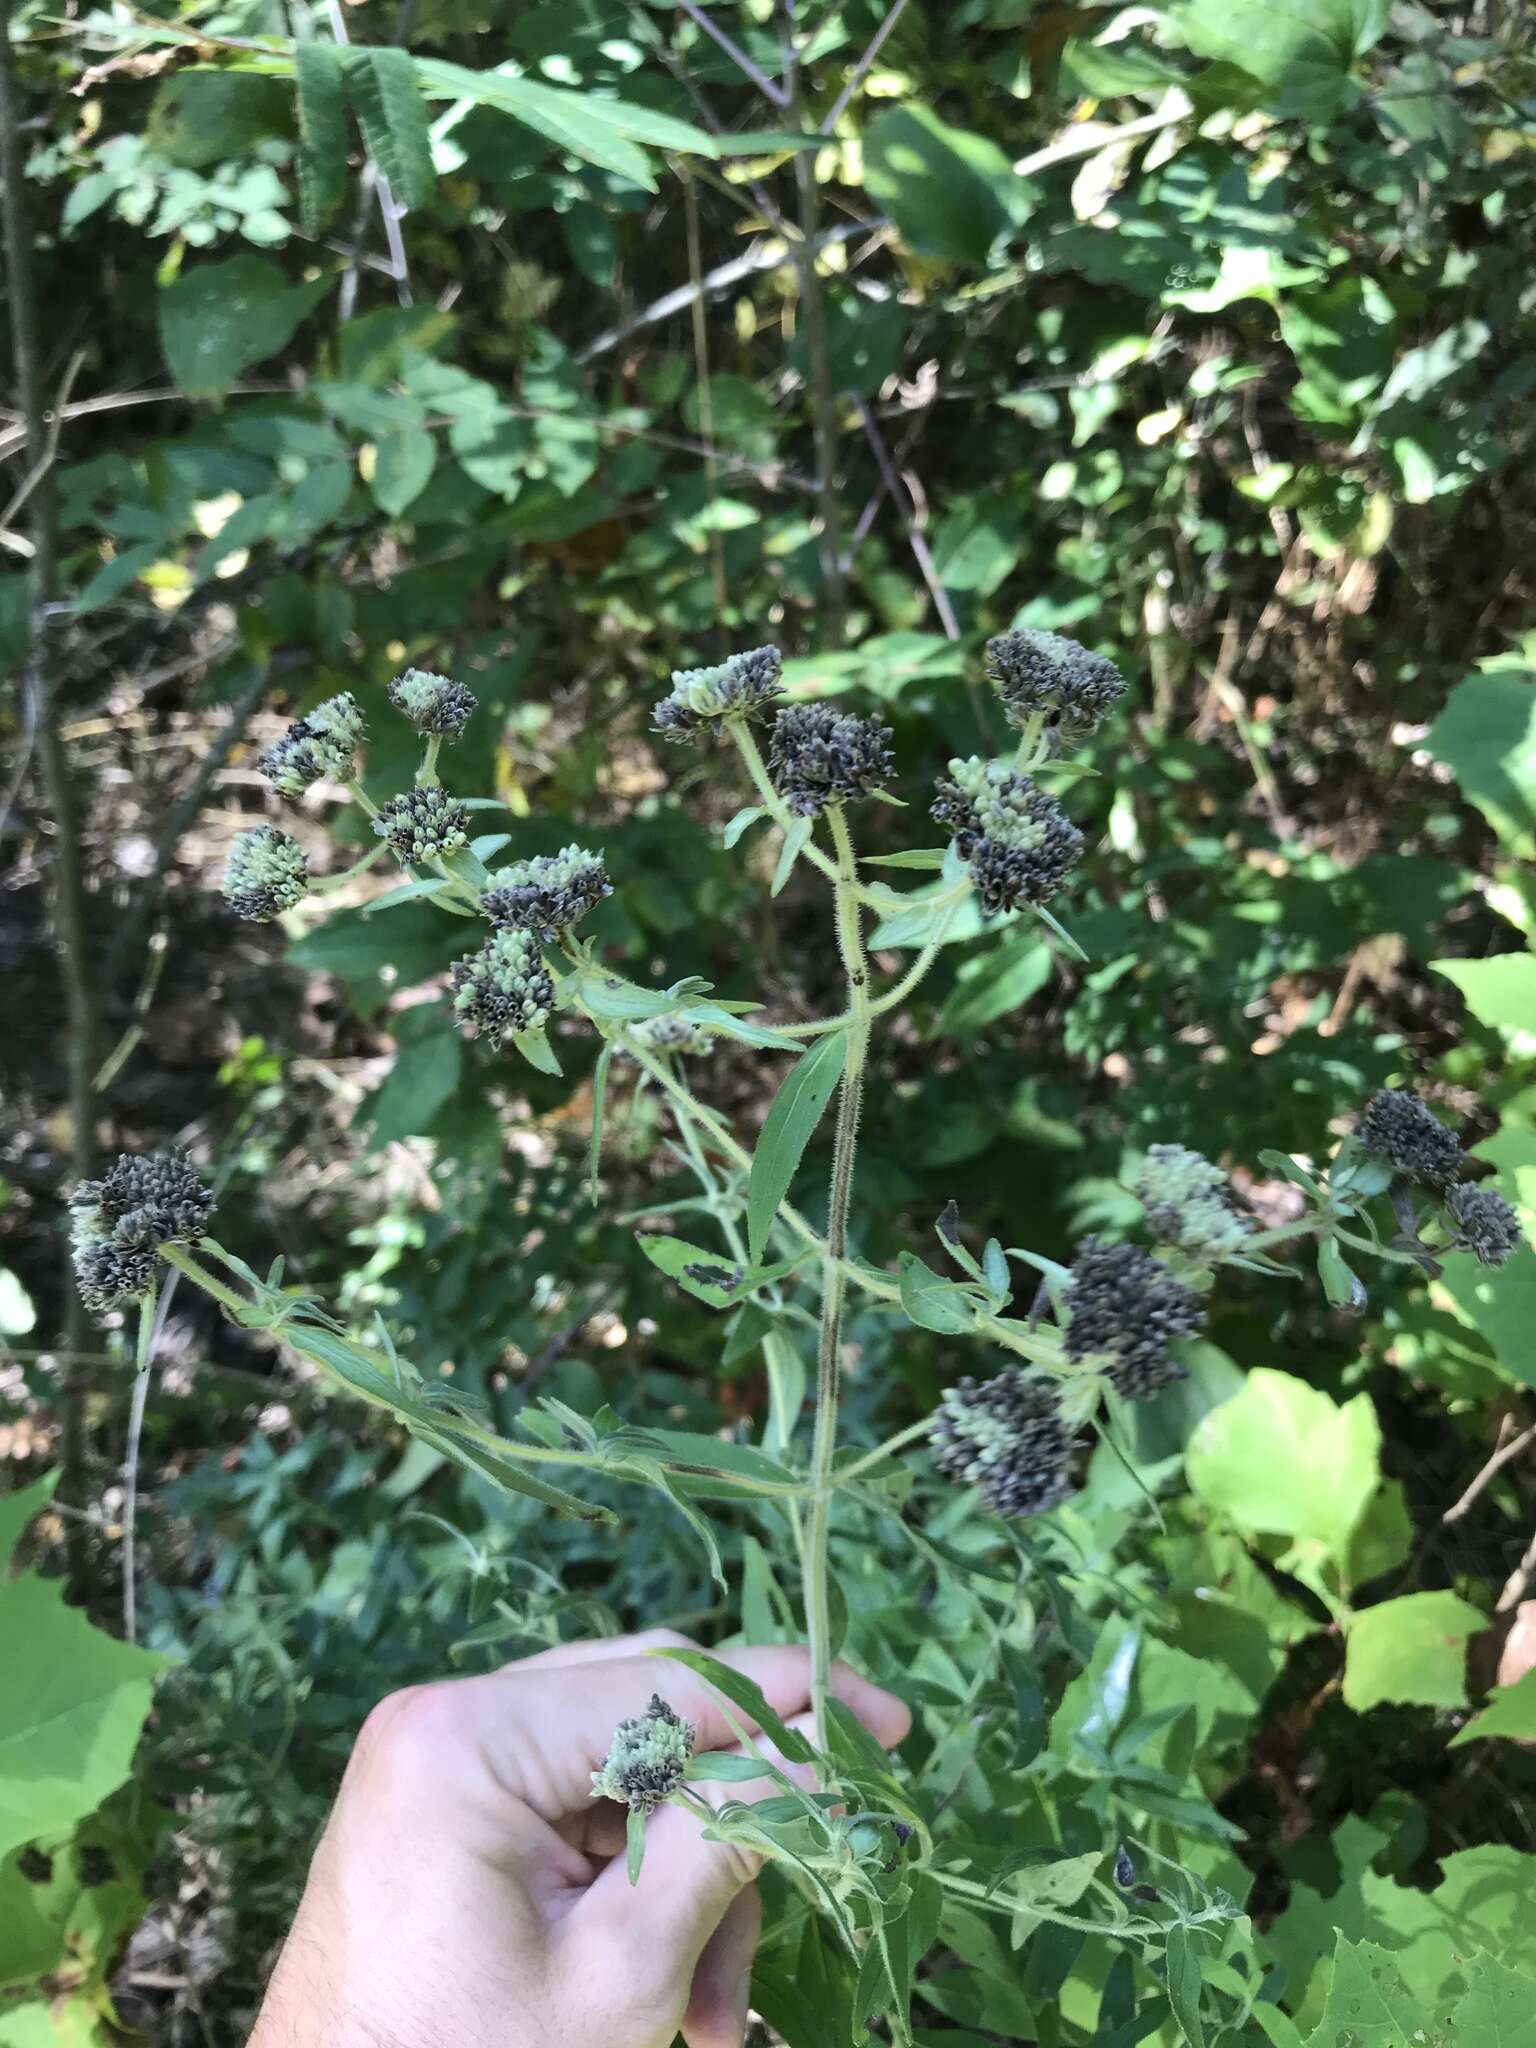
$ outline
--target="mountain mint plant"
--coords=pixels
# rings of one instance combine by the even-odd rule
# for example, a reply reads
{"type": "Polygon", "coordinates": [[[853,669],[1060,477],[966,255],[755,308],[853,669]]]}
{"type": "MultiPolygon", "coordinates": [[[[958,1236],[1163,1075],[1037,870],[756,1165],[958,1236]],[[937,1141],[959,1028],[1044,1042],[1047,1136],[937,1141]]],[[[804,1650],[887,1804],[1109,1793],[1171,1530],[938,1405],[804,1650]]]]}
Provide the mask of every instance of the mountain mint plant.
{"type": "MultiPolygon", "coordinates": [[[[1125,685],[1112,663],[1063,636],[1021,629],[990,641],[985,665],[1018,742],[1006,759],[955,759],[931,800],[946,843],[915,846],[878,864],[918,871],[916,887],[893,889],[855,850],[860,807],[893,800],[890,733],[874,719],[786,698],[779,651],[768,645],[674,676],[652,714],[658,735],[736,758],[752,802],[727,827],[728,845],[757,825],[780,836],[774,894],[801,862],[827,882],[845,1004],[815,1021],[780,1025],[694,980],[648,989],[608,970],[585,920],[626,878],[582,845],[486,867],[507,838],[472,839],[472,811],[500,806],[449,796],[438,779],[439,749],[462,734],[475,701],[456,681],[412,669],[389,687],[389,701],[425,740],[414,783],[375,806],[357,779],[364,720],[352,695],[336,696],[296,722],[263,758],[263,773],[285,798],[332,778],[369,814],[381,844],[407,871],[390,901],[427,897],[480,931],[450,972],[446,1026],[558,1073],[552,1030],[595,1033],[593,1187],[612,1063],[621,1058],[671,1114],[715,1242],[645,1233],[640,1246],[666,1275],[712,1310],[755,1308],[769,1390],[767,1422],[754,1444],[580,1414],[550,1398],[528,1405],[513,1436],[490,1430],[444,1382],[423,1380],[380,1327],[371,1342],[348,1332],[313,1301],[248,1268],[207,1234],[212,1200],[180,1158],[125,1159],[75,1195],[76,1268],[92,1310],[138,1301],[142,1359],[166,1267],[207,1291],[237,1323],[273,1331],[327,1376],[481,1478],[593,1523],[612,1519],[578,1491],[584,1471],[658,1487],[704,1541],[723,1596],[728,1588],[701,1501],[735,1502],[777,1518],[799,1565],[800,1614],[813,1668],[812,1738],[778,1722],[763,1699],[703,1652],[681,1652],[741,1717],[739,1753],[694,1756],[693,1733],[660,1698],[618,1728],[592,1788],[627,1809],[633,1871],[649,1813],[668,1799],[695,1805],[714,1833],[780,1863],[856,1958],[866,2012],[886,2012],[892,2039],[907,2043],[910,1975],[949,1904],[1107,1936],[1158,1958],[1177,1928],[1229,1926],[1238,1909],[1182,1871],[1171,1887],[1118,1888],[1087,1873],[1063,1904],[999,1844],[994,1867],[954,1866],[893,1768],[862,1744],[828,1691],[840,1610],[828,1571],[831,1518],[890,1517],[922,1544],[921,1520],[904,1512],[912,1481],[972,1489],[980,1509],[1014,1530],[1069,1500],[1092,1437],[1118,1442],[1130,1407],[1180,1378],[1220,1268],[1283,1275],[1282,1248],[1312,1240],[1329,1301],[1358,1306],[1363,1259],[1435,1270],[1446,1255],[1499,1264],[1516,1246],[1515,1214],[1499,1194],[1468,1181],[1459,1139],[1412,1093],[1378,1093],[1320,1176],[1275,1153],[1263,1160],[1300,1190],[1301,1215],[1269,1229],[1244,1212],[1224,1171],[1168,1134],[1133,1174],[1147,1243],[1085,1237],[1067,1267],[992,1239],[974,1253],[953,1204],[933,1224],[942,1271],[908,1250],[894,1273],[863,1261],[848,1237],[861,1107],[872,1034],[924,978],[967,902],[985,919],[1036,919],[1064,951],[1078,951],[1056,912],[1085,844],[1057,794],[1077,772],[1065,758],[1114,711],[1125,685]],[[944,1392],[935,1413],[866,1450],[843,1443],[838,1423],[848,1297],[978,1352],[983,1364],[944,1392]],[[694,1091],[685,1064],[723,1038],[787,1066],[755,1146],[694,1091]],[[835,1094],[832,1160],[824,1223],[788,1199],[809,1138],[835,1094]],[[704,1806],[691,1786],[706,1776],[773,1780],[768,1800],[704,1806]],[[906,943],[911,963],[882,986],[868,946],[871,912],[906,943]],[[803,1431],[802,1329],[815,1333],[809,1442],[803,1431]],[[886,1937],[907,1915],[925,1931],[910,1954],[886,1937]],[[821,1789],[808,1791],[784,1764],[810,1765],[821,1789]]],[[[260,921],[289,914],[313,885],[296,841],[266,822],[236,841],[224,890],[235,914],[260,921]]],[[[1098,1841],[1102,1822],[1085,1808],[1078,1840],[1098,1841]]]]}

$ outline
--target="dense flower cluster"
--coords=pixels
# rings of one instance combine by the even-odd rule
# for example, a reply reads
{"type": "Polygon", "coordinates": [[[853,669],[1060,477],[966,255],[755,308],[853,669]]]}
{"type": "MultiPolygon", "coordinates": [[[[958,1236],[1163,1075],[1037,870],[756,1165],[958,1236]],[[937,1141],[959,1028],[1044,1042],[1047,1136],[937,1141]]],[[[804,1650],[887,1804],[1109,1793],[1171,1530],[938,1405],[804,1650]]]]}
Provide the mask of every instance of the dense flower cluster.
{"type": "Polygon", "coordinates": [[[262,756],[257,766],[278,793],[295,798],[325,776],[347,781],[354,773],[356,752],[365,737],[365,725],[355,698],[345,691],[329,699],[295,722],[262,756]]]}
{"type": "Polygon", "coordinates": [[[712,1042],[711,1032],[675,1012],[645,1019],[634,1027],[634,1034],[648,1049],[665,1054],[697,1055],[709,1052],[712,1042]]]}
{"type": "Polygon", "coordinates": [[[761,720],[776,705],[780,692],[782,657],[777,647],[767,645],[737,654],[715,666],[671,672],[671,693],[654,707],[655,729],[671,739],[694,742],[707,728],[718,732],[726,719],[761,720]]]}
{"type": "Polygon", "coordinates": [[[1010,724],[1022,729],[1034,718],[1042,718],[1044,731],[1057,746],[1086,738],[1096,730],[1125,691],[1124,679],[1113,663],[1066,636],[1025,627],[992,638],[986,645],[986,673],[1000,695],[1010,724]]]}
{"type": "Polygon", "coordinates": [[[931,1439],[939,1472],[958,1483],[977,1485],[987,1505],[1001,1515],[1037,1514],[1057,1504],[1072,1491],[1069,1464],[1071,1446],[1056,1394],[1048,1383],[1030,1379],[1012,1363],[984,1384],[968,1377],[946,1391],[934,1419],[931,1439]]]}
{"type": "Polygon", "coordinates": [[[1463,1161],[1463,1150],[1455,1134],[1443,1125],[1417,1096],[1406,1090],[1381,1090],[1372,1097],[1357,1127],[1356,1140],[1365,1154],[1385,1161],[1398,1176],[1440,1191],[1450,1186],[1458,1177],[1463,1161]]]}
{"type": "Polygon", "coordinates": [[[1471,1183],[1453,1186],[1446,1197],[1445,1204],[1454,1249],[1473,1252],[1482,1265],[1500,1267],[1522,1242],[1518,1216],[1512,1205],[1494,1190],[1471,1183]]]}
{"type": "Polygon", "coordinates": [[[460,737],[470,716],[477,707],[477,699],[464,684],[433,673],[411,668],[389,684],[387,694],[392,705],[403,713],[418,733],[455,740],[460,737]]]}
{"type": "Polygon", "coordinates": [[[780,710],[772,732],[768,771],[774,788],[790,810],[803,817],[815,817],[829,805],[851,802],[886,784],[893,772],[894,760],[889,744],[892,732],[875,719],[838,713],[822,705],[803,705],[780,710]]]}
{"type": "Polygon", "coordinates": [[[536,940],[526,931],[496,930],[478,953],[461,959],[451,968],[452,1002],[460,1027],[470,1037],[527,1033],[545,1023],[555,1003],[554,984],[541,958],[536,940]]]}
{"type": "Polygon", "coordinates": [[[1079,1245],[1073,1263],[1064,1351],[1076,1363],[1096,1362],[1119,1392],[1128,1397],[1142,1396],[1185,1375],[1171,1355],[1172,1344],[1196,1333],[1205,1321],[1201,1296],[1174,1277],[1163,1263],[1141,1248],[1130,1244],[1108,1244],[1090,1236],[1079,1245]]]}
{"type": "Polygon", "coordinates": [[[1052,898],[1083,849],[1083,837],[1052,798],[1028,777],[1002,764],[973,757],[949,762],[950,778],[940,781],[931,815],[951,830],[957,850],[966,861],[987,915],[1023,904],[1040,905],[1052,898]]]}
{"type": "Polygon", "coordinates": [[[1153,1145],[1132,1182],[1132,1189],[1145,1208],[1150,1227],[1160,1241],[1203,1256],[1218,1257],[1239,1250],[1250,1226],[1245,1218],[1235,1209],[1227,1176],[1201,1154],[1178,1144],[1153,1145]]]}
{"type": "Polygon", "coordinates": [[[560,932],[569,929],[588,911],[613,892],[603,858],[572,844],[553,856],[538,856],[508,868],[497,879],[497,886],[482,897],[480,906],[496,928],[528,931],[547,944],[560,932]]]}
{"type": "Polygon", "coordinates": [[[270,921],[296,905],[306,895],[310,883],[305,853],[292,836],[265,822],[241,833],[231,847],[222,884],[223,895],[238,917],[256,921],[270,921]]]}
{"type": "Polygon", "coordinates": [[[644,1713],[620,1722],[601,1766],[591,1774],[592,1796],[610,1799],[643,1816],[648,1816],[684,1782],[697,1734],[693,1724],[683,1721],[659,1695],[654,1695],[644,1713]]]}
{"type": "Polygon", "coordinates": [[[159,1250],[167,1244],[194,1243],[202,1236],[213,1207],[213,1196],[187,1161],[175,1153],[138,1156],[120,1155],[104,1177],[79,1184],[70,1198],[73,1263],[81,1299],[92,1314],[102,1313],[120,1300],[148,1294],[160,1269],[159,1250]]]}
{"type": "Polygon", "coordinates": [[[468,844],[469,813],[465,805],[434,784],[417,785],[387,802],[374,820],[374,831],[386,839],[401,864],[417,865],[458,852],[468,844]]]}

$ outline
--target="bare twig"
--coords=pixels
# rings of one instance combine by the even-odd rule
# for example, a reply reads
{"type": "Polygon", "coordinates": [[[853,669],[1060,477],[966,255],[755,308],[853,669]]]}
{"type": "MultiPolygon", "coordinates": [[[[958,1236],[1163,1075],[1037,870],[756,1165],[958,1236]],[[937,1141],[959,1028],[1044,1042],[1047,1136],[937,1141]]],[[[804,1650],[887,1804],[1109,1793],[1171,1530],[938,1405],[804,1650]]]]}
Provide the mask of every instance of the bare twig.
{"type": "Polygon", "coordinates": [[[152,1003],[163,971],[168,949],[163,926],[150,937],[148,962],[131,1010],[129,1022],[117,1044],[97,1072],[94,1083],[99,1093],[106,1094],[143,1036],[145,1018],[152,1003]]]}
{"type": "Polygon", "coordinates": [[[854,69],[833,107],[822,123],[820,131],[823,135],[830,135],[908,5],[908,0],[895,0],[854,69]]]}
{"type": "Polygon", "coordinates": [[[1442,1522],[1452,1523],[1465,1515],[1486,1487],[1501,1469],[1519,1456],[1522,1451],[1536,1439],[1536,1425],[1513,1437],[1509,1435],[1511,1420],[1506,1415],[1501,1431],[1499,1444],[1455,1503],[1443,1513],[1442,1522]]]}
{"type": "Polygon", "coordinates": [[[1519,1606],[1525,1597],[1532,1579],[1536,1574],[1536,1535],[1533,1535],[1520,1563],[1506,1581],[1495,1607],[1497,1613],[1506,1613],[1519,1606]]]}
{"type": "Polygon", "coordinates": [[[696,4],[696,0],[678,0],[678,5],[731,59],[748,79],[778,108],[786,108],[790,103],[790,95],[781,84],[771,78],[735,43],[733,39],[696,4]]]}
{"type": "MultiPolygon", "coordinates": [[[[348,269],[337,298],[342,322],[349,318],[355,304],[359,269],[368,213],[372,201],[376,197],[385,235],[391,272],[402,307],[413,303],[408,264],[399,224],[406,210],[397,203],[389,180],[370,154],[361,182],[360,210],[353,230],[348,269]]],[[[350,39],[341,0],[326,0],[325,14],[337,46],[349,47],[350,39]]],[[[397,28],[396,43],[403,41],[403,33],[397,28]]]]}
{"type": "Polygon", "coordinates": [[[937,570],[924,533],[896,474],[883,438],[867,404],[860,398],[859,410],[885,489],[903,522],[911,550],[934,604],[935,611],[948,638],[956,641],[961,637],[957,620],[937,570]]]}
{"type": "Polygon", "coordinates": [[[45,448],[39,461],[33,464],[0,515],[0,541],[31,557],[32,549],[29,543],[22,548],[19,536],[10,536],[6,531],[56,460],[59,440],[71,390],[85,358],[84,350],[75,352],[68,365],[48,417],[45,448]]]}

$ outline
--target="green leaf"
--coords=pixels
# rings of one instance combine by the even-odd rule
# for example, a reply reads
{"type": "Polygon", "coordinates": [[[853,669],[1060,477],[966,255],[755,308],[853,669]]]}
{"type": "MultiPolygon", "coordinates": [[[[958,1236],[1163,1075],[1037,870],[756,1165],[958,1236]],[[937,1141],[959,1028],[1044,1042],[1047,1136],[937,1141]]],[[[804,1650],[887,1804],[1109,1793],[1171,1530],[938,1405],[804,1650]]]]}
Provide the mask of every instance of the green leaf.
{"type": "Polygon", "coordinates": [[[819,1039],[792,1067],[777,1090],[758,1141],[749,1179],[747,1220],[749,1248],[754,1261],[760,1259],[775,1217],[788,1192],[808,1142],[842,1074],[847,1054],[847,1034],[840,1029],[819,1039]]]}
{"type": "Polygon", "coordinates": [[[805,1737],[789,1727],[771,1706],[758,1686],[736,1670],[703,1652],[683,1649],[663,1648],[647,1653],[683,1664],[742,1711],[776,1747],[787,1762],[814,1763],[817,1753],[805,1737]]]}
{"type": "Polygon", "coordinates": [[[992,950],[967,960],[957,974],[956,982],[933,1025],[933,1035],[971,1035],[992,1022],[1021,1008],[1050,980],[1054,964],[1051,948],[1027,929],[1010,933],[992,950]]]}
{"type": "Polygon", "coordinates": [[[45,1473],[32,1485],[0,1497],[0,1574],[4,1573],[11,1562],[20,1539],[30,1522],[50,1501],[61,1477],[60,1469],[56,1468],[45,1473]]]}
{"type": "Polygon", "coordinates": [[[1501,665],[1466,678],[1452,692],[1424,743],[1432,755],[1453,769],[1464,795],[1484,813],[1508,855],[1521,860],[1536,860],[1536,670],[1501,665]]]}
{"type": "Polygon", "coordinates": [[[613,172],[653,191],[656,187],[649,157],[629,136],[639,129],[649,129],[654,138],[658,123],[668,123],[664,131],[672,138],[661,146],[688,149],[698,146],[688,139],[696,136],[703,145],[700,154],[715,154],[707,136],[687,124],[615,101],[544,85],[498,72],[481,72],[439,59],[416,59],[416,74],[427,97],[462,100],[509,116],[577,158],[613,172]]]}
{"type": "Polygon", "coordinates": [[[1401,1596],[1355,1614],[1348,1620],[1343,1695],[1346,1703],[1358,1713],[1385,1702],[1445,1706],[1466,1705],[1466,1641],[1486,1625],[1484,1614],[1451,1592],[1427,1592],[1401,1596]]]}
{"type": "Polygon", "coordinates": [[[1513,1684],[1497,1688],[1492,1694],[1488,1705],[1458,1732],[1449,1746],[1454,1747],[1474,1740],[1500,1738],[1522,1741],[1536,1741],[1536,1668],[1527,1672],[1513,1684]]]}
{"type": "Polygon", "coordinates": [[[440,1028],[414,1043],[402,1046],[384,1083],[364,1107],[372,1125],[372,1144],[375,1149],[408,1137],[420,1136],[429,1131],[434,1117],[458,1087],[463,1061],[461,1038],[441,1011],[435,1012],[440,1028]]]}
{"type": "Polygon", "coordinates": [[[686,1775],[689,1781],[744,1782],[770,1775],[772,1768],[765,1760],[748,1755],[737,1755],[721,1751],[706,1751],[695,1756],[690,1762],[686,1775]]]}
{"type": "Polygon", "coordinates": [[[511,1034],[511,1042],[520,1055],[536,1070],[557,1077],[563,1073],[557,1057],[550,1044],[545,1027],[541,1025],[529,1031],[511,1034]]]}
{"type": "Polygon", "coordinates": [[[1378,1423],[1369,1397],[1362,1392],[1341,1408],[1325,1393],[1281,1372],[1260,1368],[1250,1374],[1240,1394],[1206,1414],[1189,1444],[1186,1468],[1191,1489],[1241,1528],[1253,1533],[1279,1535],[1317,1546],[1337,1565],[1345,1558],[1352,1533],[1380,1484],[1378,1423]]]}
{"type": "Polygon", "coordinates": [[[418,427],[384,435],[376,444],[374,468],[370,485],[375,501],[389,516],[398,517],[419,496],[431,479],[436,459],[436,443],[431,433],[418,427]]]}
{"type": "Polygon", "coordinates": [[[222,396],[247,368],[277,353],[287,344],[304,318],[332,288],[330,275],[289,288],[277,267],[259,257],[243,253],[220,263],[197,266],[161,290],[157,301],[160,333],[165,362],[178,387],[189,397],[222,396]]]}
{"type": "Polygon", "coordinates": [[[1334,1238],[1327,1236],[1319,1240],[1317,1258],[1319,1274],[1329,1303],[1335,1307],[1352,1308],[1359,1306],[1362,1298],[1360,1283],[1344,1259],[1334,1238]]]}
{"type": "Polygon", "coordinates": [[[977,266],[987,264],[996,243],[1012,224],[1012,209],[1021,186],[1008,158],[991,139],[949,126],[928,108],[910,100],[875,117],[863,141],[864,183],[869,194],[888,214],[910,247],[919,255],[977,266]]]}
{"type": "Polygon", "coordinates": [[[1486,1955],[1476,1955],[1467,1964],[1468,1991],[1454,2012],[1456,2031],[1452,2039],[1458,2048],[1536,2048],[1536,1983],[1486,1955]]]}
{"type": "MultiPolygon", "coordinates": [[[[103,1634],[64,1602],[62,1584],[28,1573],[0,1583],[0,1640],[17,1650],[0,1664],[0,1859],[37,1837],[62,1835],[128,1779],[140,1731],[148,1714],[154,1678],[165,1660],[103,1634]]],[[[31,1488],[29,1514],[42,1504],[39,1488],[31,1488]]]]}
{"type": "Polygon", "coordinates": [[[307,234],[319,235],[338,209],[346,189],[348,158],[343,64],[337,47],[327,40],[296,43],[294,54],[300,148],[299,173],[302,224],[307,234]]]}
{"type": "Polygon", "coordinates": [[[1481,959],[1443,959],[1430,962],[1431,968],[1453,982],[1460,989],[1475,1019],[1512,1038],[1536,1039],[1536,953],[1512,952],[1481,959]]]}
{"type": "Polygon", "coordinates": [[[413,60],[405,50],[388,47],[353,47],[343,54],[346,82],[369,152],[400,206],[413,210],[429,204],[435,192],[436,180],[427,112],[413,60]]]}
{"type": "Polygon", "coordinates": [[[931,1270],[920,1257],[909,1251],[903,1251],[898,1262],[901,1303],[910,1320],[919,1327],[944,1335],[965,1334],[975,1327],[975,1314],[968,1297],[959,1283],[943,1278],[931,1270]]]}
{"type": "Polygon", "coordinates": [[[1320,119],[1336,110],[1348,96],[1353,62],[1373,46],[1385,27],[1390,0],[1189,0],[1170,11],[1170,23],[1198,55],[1235,65],[1264,86],[1267,103],[1278,110],[1320,119]]]}
{"type": "MultiPolygon", "coordinates": [[[[1448,2048],[1450,2037],[1441,2026],[1441,2018],[1408,1991],[1394,1956],[1370,1942],[1353,1943],[1340,1932],[1337,1939],[1331,1985],[1319,2024],[1308,2038],[1308,2048],[1448,2048]]],[[[1472,2048],[1473,2037],[1466,2036],[1467,2048],[1472,2048]]]]}
{"type": "Polygon", "coordinates": [[[1168,1929],[1166,1948],[1166,1970],[1169,2001],[1176,2019],[1190,2048],[1204,2048],[1205,2038],[1200,2008],[1202,1983],[1201,1967],[1189,1929],[1180,1923],[1168,1929]]]}
{"type": "Polygon", "coordinates": [[[595,1066],[591,1085],[592,1101],[592,1117],[588,1164],[588,1183],[591,1202],[596,1206],[598,1199],[598,1180],[601,1156],[607,1082],[614,1050],[612,1042],[605,1040],[595,1066]]]}
{"type": "Polygon", "coordinates": [[[628,1881],[632,1887],[637,1883],[642,1868],[645,1846],[645,1814],[631,1808],[627,1816],[626,1827],[626,1852],[628,1881]]]}
{"type": "Polygon", "coordinates": [[[796,862],[812,835],[814,820],[807,817],[795,817],[785,832],[774,875],[770,887],[770,895],[776,898],[787,884],[796,862]]]}

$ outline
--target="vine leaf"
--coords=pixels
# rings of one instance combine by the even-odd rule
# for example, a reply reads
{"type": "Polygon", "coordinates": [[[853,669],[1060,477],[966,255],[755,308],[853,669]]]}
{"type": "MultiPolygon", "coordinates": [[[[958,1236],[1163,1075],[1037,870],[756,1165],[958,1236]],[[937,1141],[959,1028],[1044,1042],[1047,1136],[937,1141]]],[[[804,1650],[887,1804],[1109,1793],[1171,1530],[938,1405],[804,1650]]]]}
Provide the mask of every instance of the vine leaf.
{"type": "Polygon", "coordinates": [[[343,58],[350,94],[369,153],[389,183],[396,200],[410,210],[430,203],[436,184],[427,111],[413,61],[403,49],[381,47],[349,50],[343,58]]]}
{"type": "Polygon", "coordinates": [[[753,1160],[749,1183],[747,1217],[749,1249],[754,1262],[759,1261],[774,1219],[794,1177],[807,1144],[843,1071],[847,1052],[847,1032],[828,1033],[796,1062],[784,1079],[769,1110],[753,1160]]]}
{"type": "Polygon", "coordinates": [[[302,224],[307,234],[319,234],[335,214],[345,194],[348,152],[345,113],[346,98],[344,69],[338,49],[330,42],[310,41],[295,46],[298,124],[300,139],[299,176],[302,224]]]}

